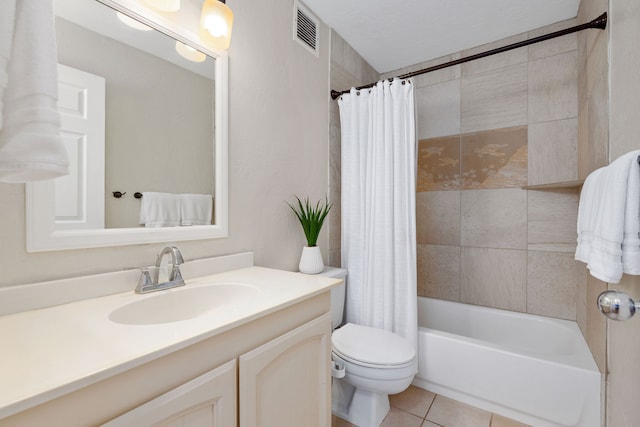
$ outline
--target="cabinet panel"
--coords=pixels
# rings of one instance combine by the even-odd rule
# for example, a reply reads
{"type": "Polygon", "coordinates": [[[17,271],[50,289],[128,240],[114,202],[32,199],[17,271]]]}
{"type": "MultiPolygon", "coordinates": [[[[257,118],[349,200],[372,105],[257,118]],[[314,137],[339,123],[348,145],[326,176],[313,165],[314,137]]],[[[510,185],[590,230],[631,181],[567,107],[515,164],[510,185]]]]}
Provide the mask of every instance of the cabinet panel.
{"type": "Polygon", "coordinates": [[[287,333],[241,356],[239,377],[240,427],[330,427],[330,315],[326,314],[287,333]]]}
{"type": "Polygon", "coordinates": [[[233,360],[194,379],[142,405],[103,425],[103,427],[133,427],[146,426],[169,427],[236,427],[236,361],[233,360]]]}

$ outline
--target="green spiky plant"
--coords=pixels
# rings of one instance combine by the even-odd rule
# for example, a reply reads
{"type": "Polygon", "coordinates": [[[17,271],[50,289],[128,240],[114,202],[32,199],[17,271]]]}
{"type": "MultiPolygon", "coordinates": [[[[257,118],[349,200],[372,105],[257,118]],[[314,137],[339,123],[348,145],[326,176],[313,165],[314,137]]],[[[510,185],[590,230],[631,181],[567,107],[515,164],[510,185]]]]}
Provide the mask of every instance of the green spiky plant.
{"type": "Polygon", "coordinates": [[[320,200],[313,206],[309,201],[308,197],[303,201],[296,195],[297,203],[292,204],[288,203],[286,204],[290,207],[297,217],[302,227],[309,247],[316,246],[318,237],[324,221],[332,206],[325,196],[325,201],[322,205],[320,200]]]}

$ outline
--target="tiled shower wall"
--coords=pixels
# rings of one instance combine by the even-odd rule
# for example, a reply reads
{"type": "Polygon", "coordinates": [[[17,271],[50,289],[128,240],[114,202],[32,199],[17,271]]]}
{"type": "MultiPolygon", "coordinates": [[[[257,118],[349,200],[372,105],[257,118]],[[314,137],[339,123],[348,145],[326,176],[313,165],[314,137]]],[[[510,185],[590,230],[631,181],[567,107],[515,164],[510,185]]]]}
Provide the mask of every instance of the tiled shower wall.
{"type": "MultiPolygon", "coordinates": [[[[416,97],[418,149],[417,217],[418,295],[575,320],[577,268],[574,259],[578,191],[576,187],[550,190],[525,190],[521,186],[578,180],[577,151],[577,42],[574,34],[413,78],[416,97]]],[[[332,33],[331,85],[336,91],[377,80],[378,76],[336,33],[332,33]]],[[[390,77],[544,34],[576,24],[571,20],[383,75],[390,77]]],[[[330,198],[339,207],[340,170],[339,117],[337,103],[331,102],[330,198]]],[[[330,265],[340,265],[339,209],[334,209],[330,222],[330,265]]]]}
{"type": "MultiPolygon", "coordinates": [[[[577,180],[577,42],[574,34],[446,69],[414,78],[417,112],[418,151],[417,214],[418,295],[567,319],[576,320],[576,265],[574,258],[578,193],[576,188],[548,190],[525,190],[521,186],[577,180]]],[[[575,19],[390,73],[381,77],[397,75],[520,41],[574,25],[575,19]]]]}

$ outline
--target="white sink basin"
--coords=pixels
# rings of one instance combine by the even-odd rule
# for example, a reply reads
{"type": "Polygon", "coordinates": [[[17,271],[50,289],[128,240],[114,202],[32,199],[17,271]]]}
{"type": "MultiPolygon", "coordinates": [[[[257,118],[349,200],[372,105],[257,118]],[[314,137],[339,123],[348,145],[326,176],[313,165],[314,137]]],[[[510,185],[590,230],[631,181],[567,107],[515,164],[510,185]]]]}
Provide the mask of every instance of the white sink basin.
{"type": "Polygon", "coordinates": [[[188,286],[158,292],[149,296],[140,296],[140,300],[133,301],[114,310],[109,314],[109,319],[115,323],[141,325],[168,323],[191,319],[210,311],[224,308],[229,305],[236,304],[244,299],[250,298],[258,293],[258,288],[252,285],[236,283],[220,283],[208,285],[188,286]]]}

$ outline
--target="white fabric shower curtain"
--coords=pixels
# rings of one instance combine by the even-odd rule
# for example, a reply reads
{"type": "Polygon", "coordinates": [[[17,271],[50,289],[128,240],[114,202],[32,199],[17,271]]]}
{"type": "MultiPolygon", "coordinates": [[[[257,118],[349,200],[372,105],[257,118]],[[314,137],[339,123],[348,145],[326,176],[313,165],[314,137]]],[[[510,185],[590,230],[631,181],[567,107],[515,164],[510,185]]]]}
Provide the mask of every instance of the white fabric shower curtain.
{"type": "Polygon", "coordinates": [[[342,229],[341,240],[342,266],[348,270],[346,309],[347,322],[389,330],[405,337],[417,348],[417,299],[415,198],[416,184],[416,149],[413,84],[409,81],[380,81],[369,91],[352,89],[350,93],[342,95],[339,101],[341,124],[342,229]]]}

